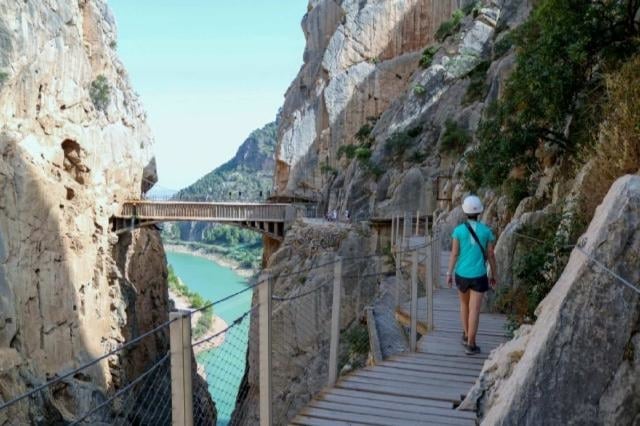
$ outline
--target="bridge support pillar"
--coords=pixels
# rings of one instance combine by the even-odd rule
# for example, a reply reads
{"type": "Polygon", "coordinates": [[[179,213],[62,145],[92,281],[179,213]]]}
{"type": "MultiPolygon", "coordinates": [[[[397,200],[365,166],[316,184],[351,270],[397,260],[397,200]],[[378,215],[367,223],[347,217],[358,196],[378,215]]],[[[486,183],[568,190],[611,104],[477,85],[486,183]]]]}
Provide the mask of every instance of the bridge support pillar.
{"type": "Polygon", "coordinates": [[[265,268],[268,266],[268,261],[271,256],[281,247],[282,242],[276,239],[270,237],[266,235],[263,235],[263,246],[262,267],[265,268]]]}

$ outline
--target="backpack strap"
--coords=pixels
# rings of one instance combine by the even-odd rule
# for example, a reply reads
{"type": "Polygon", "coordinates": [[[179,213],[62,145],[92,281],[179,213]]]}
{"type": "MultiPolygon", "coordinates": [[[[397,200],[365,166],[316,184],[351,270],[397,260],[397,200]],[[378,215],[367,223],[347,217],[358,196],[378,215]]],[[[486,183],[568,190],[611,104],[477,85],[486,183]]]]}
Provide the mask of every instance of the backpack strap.
{"type": "Polygon", "coordinates": [[[484,248],[480,242],[478,237],[471,225],[467,222],[465,222],[465,225],[473,238],[478,245],[482,253],[483,258],[486,263],[487,259],[486,253],[484,248]]]}

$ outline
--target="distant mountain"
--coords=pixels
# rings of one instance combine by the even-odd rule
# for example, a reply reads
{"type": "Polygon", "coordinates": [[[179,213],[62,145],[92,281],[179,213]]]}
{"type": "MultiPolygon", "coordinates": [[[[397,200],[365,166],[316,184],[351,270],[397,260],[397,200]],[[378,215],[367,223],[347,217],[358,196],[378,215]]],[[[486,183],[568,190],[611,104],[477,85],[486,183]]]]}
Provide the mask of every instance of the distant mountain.
{"type": "MultiPolygon", "coordinates": [[[[278,124],[277,120],[251,133],[238,149],[235,155],[231,160],[207,174],[191,185],[179,191],[172,197],[176,200],[213,201],[258,201],[266,198],[272,187],[275,159],[276,136],[278,124]]],[[[215,244],[234,245],[239,241],[253,243],[259,235],[247,230],[236,236],[238,229],[231,232],[222,232],[221,225],[202,222],[184,222],[166,228],[165,237],[172,240],[191,241],[215,244]]]]}
{"type": "Polygon", "coordinates": [[[278,122],[274,121],[257,130],[253,131],[240,147],[232,159],[201,178],[191,185],[179,191],[174,197],[175,199],[192,200],[234,201],[238,200],[247,201],[255,201],[266,198],[267,192],[271,190],[275,163],[274,157],[276,142],[276,137],[278,122]]]}

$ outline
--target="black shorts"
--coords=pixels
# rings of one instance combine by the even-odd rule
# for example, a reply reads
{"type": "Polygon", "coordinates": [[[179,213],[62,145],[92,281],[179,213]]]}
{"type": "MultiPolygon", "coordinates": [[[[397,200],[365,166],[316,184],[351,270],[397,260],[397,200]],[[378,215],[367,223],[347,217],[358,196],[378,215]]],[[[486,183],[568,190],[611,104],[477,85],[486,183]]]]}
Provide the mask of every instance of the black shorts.
{"type": "Polygon", "coordinates": [[[489,288],[489,283],[487,275],[482,276],[473,278],[463,278],[456,274],[455,279],[456,285],[460,292],[465,293],[470,289],[475,291],[481,293],[487,292],[489,288]]]}

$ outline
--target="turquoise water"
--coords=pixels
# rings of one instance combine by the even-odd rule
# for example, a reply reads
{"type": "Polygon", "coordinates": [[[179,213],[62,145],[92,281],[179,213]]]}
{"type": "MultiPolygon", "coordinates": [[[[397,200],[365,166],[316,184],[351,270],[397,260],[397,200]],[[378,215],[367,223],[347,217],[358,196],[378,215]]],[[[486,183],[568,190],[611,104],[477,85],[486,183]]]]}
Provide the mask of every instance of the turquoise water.
{"type": "MultiPolygon", "coordinates": [[[[219,347],[199,353],[197,357],[198,364],[203,367],[206,373],[210,392],[216,404],[218,412],[218,425],[227,425],[234,407],[240,382],[244,374],[248,336],[249,316],[226,333],[224,343],[219,347]]],[[[199,293],[207,300],[216,301],[247,288],[247,281],[232,270],[221,266],[212,261],[199,257],[187,254],[167,252],[168,263],[172,266],[175,272],[190,289],[199,293]]],[[[214,314],[225,320],[229,325],[250,309],[253,291],[249,290],[241,294],[214,306],[214,314]]],[[[194,415],[197,419],[198,414],[196,409],[194,415]]]]}

